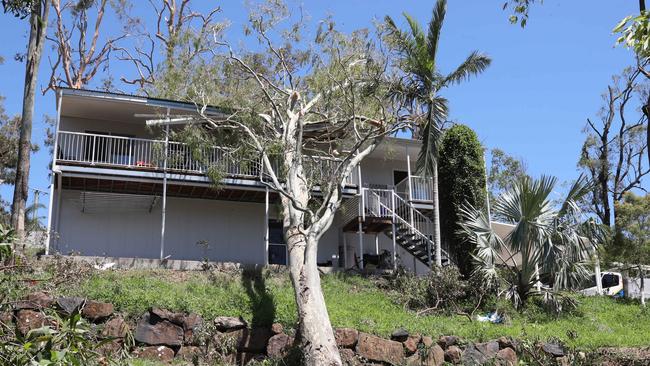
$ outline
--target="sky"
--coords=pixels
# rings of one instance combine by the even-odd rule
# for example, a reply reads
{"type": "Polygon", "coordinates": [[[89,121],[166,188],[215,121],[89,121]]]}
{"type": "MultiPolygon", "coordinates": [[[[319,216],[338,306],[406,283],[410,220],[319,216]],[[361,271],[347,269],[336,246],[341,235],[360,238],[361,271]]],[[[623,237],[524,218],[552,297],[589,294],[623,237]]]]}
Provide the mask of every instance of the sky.
{"type": "MultiPolygon", "coordinates": [[[[584,136],[582,132],[587,118],[595,116],[601,104],[601,95],[614,75],[633,63],[632,51],[615,46],[615,37],[610,30],[625,16],[638,12],[636,0],[547,0],[531,9],[528,25],[523,29],[508,22],[508,11],[502,10],[503,0],[449,0],[439,51],[439,65],[443,72],[452,71],[473,49],[489,54],[493,61],[489,69],[480,76],[441,92],[450,102],[450,120],[468,125],[475,130],[486,149],[499,148],[525,161],[531,175],[551,174],[563,181],[575,179],[579,173],[576,166],[584,136]]],[[[348,32],[359,28],[372,27],[373,21],[389,15],[405,28],[402,12],[408,12],[424,25],[430,18],[434,1],[394,0],[312,0],[292,3],[301,5],[314,24],[328,15],[332,16],[340,30],[348,32]]],[[[28,22],[0,13],[1,55],[6,61],[0,67],[0,95],[5,97],[5,108],[10,115],[20,113],[23,93],[24,65],[14,60],[13,55],[24,52],[28,36],[28,22]]],[[[245,2],[240,0],[214,1],[193,0],[197,9],[206,9],[217,4],[224,10],[216,16],[218,20],[228,19],[231,24],[226,37],[236,44],[242,37],[242,28],[247,18],[245,2]]],[[[34,119],[33,142],[42,143],[46,130],[43,115],[55,116],[55,95],[51,92],[37,96],[34,119]]],[[[33,155],[30,176],[30,187],[47,190],[49,185],[48,166],[51,158],[45,148],[33,155]]],[[[53,51],[48,43],[39,76],[39,89],[46,85],[50,74],[49,63],[53,51]]],[[[110,70],[117,80],[122,75],[133,75],[129,64],[112,61],[110,70]]],[[[137,1],[132,13],[143,18],[146,25],[154,21],[147,16],[145,2],[137,1]]],[[[0,194],[4,200],[11,201],[12,187],[3,184],[0,194]]],[[[110,34],[120,29],[118,22],[109,18],[105,28],[110,34]]],[[[38,214],[44,217],[48,212],[44,209],[38,214]]]]}

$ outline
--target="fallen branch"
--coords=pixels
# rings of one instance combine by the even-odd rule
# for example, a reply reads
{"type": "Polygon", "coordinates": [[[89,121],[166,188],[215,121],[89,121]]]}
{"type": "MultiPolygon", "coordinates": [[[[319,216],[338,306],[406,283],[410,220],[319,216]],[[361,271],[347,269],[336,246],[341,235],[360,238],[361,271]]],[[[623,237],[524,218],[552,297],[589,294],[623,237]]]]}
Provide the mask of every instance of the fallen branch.
{"type": "Polygon", "coordinates": [[[0,267],[0,271],[3,271],[12,269],[25,267],[29,267],[29,265],[10,265],[6,266],[0,267]]]}

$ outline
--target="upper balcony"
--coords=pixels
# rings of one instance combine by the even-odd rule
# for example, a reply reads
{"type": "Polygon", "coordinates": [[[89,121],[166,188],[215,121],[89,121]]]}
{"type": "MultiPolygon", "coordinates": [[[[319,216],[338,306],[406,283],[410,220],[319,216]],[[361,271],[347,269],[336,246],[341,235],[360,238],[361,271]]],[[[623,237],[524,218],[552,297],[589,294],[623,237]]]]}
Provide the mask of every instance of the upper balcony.
{"type": "MultiPolygon", "coordinates": [[[[196,113],[196,105],[176,101],[121,94],[60,88],[57,94],[58,115],[57,128],[57,144],[54,160],[57,175],[63,179],[62,185],[71,189],[90,189],[143,194],[162,193],[163,176],[172,181],[171,193],[193,197],[231,197],[230,192],[213,193],[206,190],[212,188],[211,180],[206,174],[210,167],[217,166],[219,172],[223,174],[223,191],[236,190],[232,197],[237,198],[240,191],[263,193],[265,187],[259,181],[266,178],[261,169],[261,162],[239,157],[231,151],[221,147],[204,148],[199,154],[189,146],[178,142],[169,142],[167,152],[163,140],[158,137],[162,131],[146,127],[142,115],[190,115],[196,113]],[[167,155],[167,167],[163,166],[167,155]]],[[[424,210],[430,208],[432,187],[430,179],[411,175],[411,162],[416,159],[421,146],[419,141],[392,137],[388,137],[362,162],[358,172],[356,168],[346,181],[345,194],[357,194],[360,186],[374,186],[394,190],[403,197],[424,210]]],[[[316,162],[308,167],[310,176],[315,179],[322,179],[333,160],[322,159],[308,159],[316,162]]]]}
{"type": "Polygon", "coordinates": [[[400,182],[395,185],[395,190],[398,195],[407,200],[414,203],[427,204],[431,204],[433,201],[432,197],[433,187],[433,182],[431,178],[422,176],[411,175],[405,178],[400,182]]]}
{"type": "MultiPolygon", "coordinates": [[[[201,177],[207,181],[206,174],[211,167],[217,167],[226,179],[257,181],[262,178],[261,171],[261,160],[239,159],[227,149],[222,147],[214,147],[202,149],[198,152],[187,144],[169,141],[167,152],[167,164],[165,169],[165,141],[160,140],[66,131],[58,131],[57,138],[56,165],[75,166],[119,170],[123,173],[134,172],[148,172],[161,173],[166,172],[182,179],[187,179],[191,177],[201,177]]],[[[324,171],[331,160],[323,159],[316,159],[316,164],[310,163],[315,171],[324,171]]],[[[358,174],[351,174],[346,181],[347,186],[358,186],[358,174]]]]}

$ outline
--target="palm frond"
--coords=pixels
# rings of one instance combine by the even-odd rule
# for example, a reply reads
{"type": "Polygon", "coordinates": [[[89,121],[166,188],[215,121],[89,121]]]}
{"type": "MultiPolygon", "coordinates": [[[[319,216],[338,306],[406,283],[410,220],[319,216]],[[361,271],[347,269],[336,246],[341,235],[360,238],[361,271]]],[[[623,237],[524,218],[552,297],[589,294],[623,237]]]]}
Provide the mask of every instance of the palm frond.
{"type": "Polygon", "coordinates": [[[485,212],[477,209],[467,202],[461,206],[459,213],[460,218],[458,234],[468,242],[472,244],[477,248],[473,258],[481,263],[490,267],[494,267],[499,262],[506,262],[510,258],[502,258],[500,254],[504,245],[502,240],[491,227],[491,223],[485,212]]]}
{"type": "MultiPolygon", "coordinates": [[[[608,233],[592,219],[584,223],[580,217],[577,202],[585,193],[588,183],[582,176],[577,180],[568,192],[566,200],[559,206],[550,198],[558,179],[548,176],[534,180],[526,176],[518,181],[498,198],[494,206],[494,212],[514,225],[513,229],[502,242],[501,247],[521,256],[521,261],[516,266],[508,267],[515,275],[509,280],[509,286],[501,293],[518,307],[530,296],[541,296],[544,301],[559,311],[570,305],[557,291],[564,289],[576,288],[589,273],[589,262],[595,250],[595,243],[606,238],[608,233]],[[537,290],[536,285],[538,277],[554,287],[537,290]]],[[[468,206],[462,212],[460,223],[464,236],[473,240],[477,248],[474,256],[478,267],[476,273],[494,273],[494,255],[498,255],[496,242],[488,237],[489,232],[478,211],[468,206]]]]}
{"type": "Polygon", "coordinates": [[[432,18],[428,25],[427,44],[427,51],[429,57],[435,64],[436,57],[441,31],[446,13],[446,7],[447,3],[446,0],[438,0],[434,6],[432,14],[432,18]]]}
{"type": "Polygon", "coordinates": [[[411,35],[415,41],[418,49],[422,49],[426,47],[426,37],[424,32],[419,23],[412,16],[405,12],[404,11],[403,15],[409,25],[411,31],[411,35]]]}
{"type": "Polygon", "coordinates": [[[446,76],[444,80],[444,85],[457,84],[468,79],[471,76],[480,74],[490,66],[491,62],[491,58],[486,55],[482,54],[477,51],[473,51],[466,59],[466,60],[457,67],[455,71],[446,76]]]}
{"type": "Polygon", "coordinates": [[[411,53],[416,47],[413,37],[409,34],[403,31],[397,26],[395,22],[390,16],[386,15],[384,19],[384,23],[386,27],[387,32],[393,45],[396,46],[399,52],[405,54],[405,56],[411,53]]]}
{"type": "Polygon", "coordinates": [[[593,189],[593,183],[583,174],[581,174],[572,185],[563,202],[559,212],[559,216],[563,217],[567,215],[578,215],[581,210],[579,204],[580,200],[590,193],[593,189]]]}

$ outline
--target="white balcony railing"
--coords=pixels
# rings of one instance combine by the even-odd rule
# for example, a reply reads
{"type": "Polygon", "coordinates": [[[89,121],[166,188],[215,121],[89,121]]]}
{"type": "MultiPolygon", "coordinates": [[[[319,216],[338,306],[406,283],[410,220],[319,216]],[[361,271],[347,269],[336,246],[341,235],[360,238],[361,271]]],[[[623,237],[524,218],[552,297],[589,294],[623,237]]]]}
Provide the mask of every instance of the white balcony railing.
{"type": "Polygon", "coordinates": [[[396,192],[402,197],[410,201],[427,202],[432,202],[432,195],[433,183],[431,178],[420,176],[410,176],[398,183],[395,187],[396,192]]]}
{"type": "MultiPolygon", "coordinates": [[[[165,141],[157,140],[75,132],[59,131],[58,135],[56,159],[58,163],[70,163],[74,164],[160,171],[163,171],[165,141]]],[[[169,142],[167,161],[167,170],[171,172],[195,174],[205,174],[210,167],[217,167],[228,176],[232,177],[250,179],[258,179],[260,175],[260,161],[239,157],[229,149],[218,147],[197,149],[181,142],[169,142]]],[[[326,178],[325,173],[333,162],[331,159],[312,159],[305,165],[313,165],[314,175],[320,178],[326,178]]],[[[356,185],[356,174],[351,174],[345,182],[349,185],[356,185]]]]}

